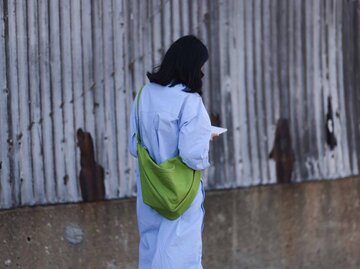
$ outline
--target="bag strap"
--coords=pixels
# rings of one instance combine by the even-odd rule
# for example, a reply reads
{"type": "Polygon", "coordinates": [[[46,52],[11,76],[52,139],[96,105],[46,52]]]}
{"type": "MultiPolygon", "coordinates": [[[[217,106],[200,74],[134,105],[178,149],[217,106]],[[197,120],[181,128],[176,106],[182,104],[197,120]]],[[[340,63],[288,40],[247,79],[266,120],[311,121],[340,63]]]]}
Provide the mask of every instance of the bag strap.
{"type": "Polygon", "coordinates": [[[144,87],[142,87],[139,92],[138,94],[137,101],[137,142],[140,143],[141,143],[140,129],[139,118],[139,112],[140,96],[142,92],[143,88],[144,87]]]}

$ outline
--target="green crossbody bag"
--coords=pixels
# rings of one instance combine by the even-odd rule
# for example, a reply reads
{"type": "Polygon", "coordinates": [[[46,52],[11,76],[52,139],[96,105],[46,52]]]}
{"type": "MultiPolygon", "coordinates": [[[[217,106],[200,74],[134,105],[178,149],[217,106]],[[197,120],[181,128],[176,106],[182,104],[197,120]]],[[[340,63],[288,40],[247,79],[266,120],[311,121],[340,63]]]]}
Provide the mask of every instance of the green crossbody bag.
{"type": "Polygon", "coordinates": [[[194,170],[187,166],[182,160],[180,156],[169,159],[158,165],[151,157],[148,152],[147,149],[142,146],[141,142],[139,118],[139,110],[140,98],[143,88],[140,89],[137,100],[137,148],[142,196],[144,203],[156,210],[161,215],[171,220],[175,220],[187,210],[193,201],[197,193],[199,187],[201,176],[201,171],[194,170]]]}

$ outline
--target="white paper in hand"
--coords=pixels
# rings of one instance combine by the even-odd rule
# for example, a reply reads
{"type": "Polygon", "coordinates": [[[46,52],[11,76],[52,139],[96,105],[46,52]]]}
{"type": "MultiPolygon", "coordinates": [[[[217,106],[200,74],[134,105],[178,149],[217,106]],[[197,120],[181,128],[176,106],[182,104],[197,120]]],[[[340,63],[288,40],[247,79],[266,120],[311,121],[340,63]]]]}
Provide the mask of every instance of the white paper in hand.
{"type": "Polygon", "coordinates": [[[211,126],[211,130],[212,134],[219,135],[227,131],[227,129],[225,128],[215,126],[211,126]]]}

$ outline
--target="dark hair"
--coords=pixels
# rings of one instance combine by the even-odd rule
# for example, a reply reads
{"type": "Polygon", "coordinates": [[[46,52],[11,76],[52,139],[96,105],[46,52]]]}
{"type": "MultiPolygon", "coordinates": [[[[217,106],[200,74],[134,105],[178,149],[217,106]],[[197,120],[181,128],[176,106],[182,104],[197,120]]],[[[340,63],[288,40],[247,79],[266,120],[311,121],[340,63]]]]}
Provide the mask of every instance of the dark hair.
{"type": "Polygon", "coordinates": [[[164,86],[168,85],[173,86],[180,83],[184,84],[188,88],[184,91],[191,92],[196,92],[202,95],[202,79],[203,75],[201,68],[208,59],[208,50],[204,44],[196,37],[192,35],[188,35],[180,38],[173,43],[167,51],[160,65],[154,69],[152,73],[148,72],[147,75],[150,81],[164,86]]]}

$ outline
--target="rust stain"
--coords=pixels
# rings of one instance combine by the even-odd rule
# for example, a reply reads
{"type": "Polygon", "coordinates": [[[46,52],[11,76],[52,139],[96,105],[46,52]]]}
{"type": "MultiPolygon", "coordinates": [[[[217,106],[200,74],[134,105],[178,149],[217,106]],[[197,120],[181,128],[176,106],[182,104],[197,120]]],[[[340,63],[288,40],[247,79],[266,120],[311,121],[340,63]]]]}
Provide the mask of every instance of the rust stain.
{"type": "Polygon", "coordinates": [[[79,177],[80,183],[81,193],[83,201],[90,201],[103,200],[105,197],[104,172],[104,168],[100,165],[96,163],[95,158],[94,148],[93,141],[91,134],[87,132],[84,132],[81,128],[77,130],[77,135],[78,145],[80,149],[80,162],[81,168],[79,177]]]}
{"type": "Polygon", "coordinates": [[[277,120],[277,125],[275,135],[275,139],[274,143],[273,148],[268,157],[276,161],[276,174],[278,183],[291,183],[291,178],[293,170],[295,158],[294,156],[294,152],[292,148],[292,143],[288,119],[282,119],[277,120]]]}

